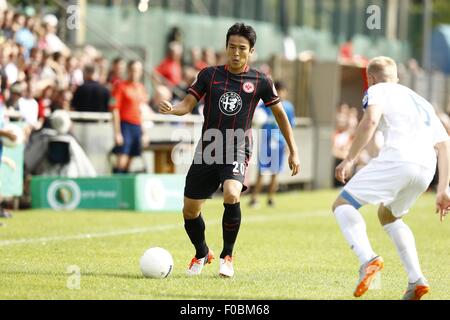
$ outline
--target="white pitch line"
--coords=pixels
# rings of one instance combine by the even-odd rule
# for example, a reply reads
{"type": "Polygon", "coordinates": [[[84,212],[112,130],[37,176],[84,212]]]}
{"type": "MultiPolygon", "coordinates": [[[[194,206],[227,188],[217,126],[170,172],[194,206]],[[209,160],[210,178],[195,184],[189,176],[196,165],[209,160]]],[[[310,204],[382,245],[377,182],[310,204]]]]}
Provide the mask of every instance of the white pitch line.
{"type": "MultiPolygon", "coordinates": [[[[173,224],[142,228],[136,228],[117,230],[108,232],[90,233],[80,234],[65,236],[44,237],[38,238],[4,240],[0,240],[0,247],[24,244],[31,244],[75,240],[80,240],[98,238],[112,237],[124,235],[140,234],[144,233],[153,232],[165,231],[183,227],[181,223],[173,224]]],[[[330,215],[331,213],[327,211],[316,211],[312,212],[295,214],[278,214],[269,216],[265,215],[248,217],[243,217],[243,223],[256,223],[284,219],[298,219],[309,218],[317,216],[321,216],[330,215]]],[[[220,219],[212,221],[206,221],[206,225],[216,225],[221,223],[220,219]]]]}

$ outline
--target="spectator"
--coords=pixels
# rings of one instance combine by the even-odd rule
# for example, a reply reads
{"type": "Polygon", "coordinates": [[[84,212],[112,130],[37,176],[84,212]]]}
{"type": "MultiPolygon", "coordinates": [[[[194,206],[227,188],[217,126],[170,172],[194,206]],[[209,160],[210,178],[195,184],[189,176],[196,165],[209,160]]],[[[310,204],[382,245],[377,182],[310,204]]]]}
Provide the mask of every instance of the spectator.
{"type": "Polygon", "coordinates": [[[124,59],[120,57],[116,57],[112,62],[112,64],[107,77],[107,86],[111,92],[112,91],[113,91],[116,86],[121,82],[123,81],[123,76],[125,67],[125,63],[124,59]]]}
{"type": "Polygon", "coordinates": [[[39,78],[53,82],[56,84],[57,82],[57,75],[54,66],[54,61],[53,61],[51,56],[50,55],[45,53],[43,56],[42,61],[42,66],[40,70],[39,78]]]}
{"type": "Polygon", "coordinates": [[[54,94],[51,105],[50,106],[51,113],[52,113],[57,110],[61,110],[70,111],[71,109],[71,101],[73,100],[73,96],[70,90],[66,89],[58,89],[54,94]]]}
{"type": "Polygon", "coordinates": [[[99,83],[97,80],[97,76],[95,67],[93,65],[89,65],[84,68],[84,84],[77,88],[73,96],[72,106],[75,111],[80,111],[84,112],[88,111],[93,112],[105,112],[109,111],[109,104],[110,94],[107,88],[99,83]]]}
{"type": "MultiPolygon", "coordinates": [[[[332,140],[332,153],[335,165],[336,167],[347,155],[354,138],[354,134],[358,124],[358,111],[356,107],[351,107],[344,102],[337,110],[335,121],[335,131],[332,140]]],[[[367,164],[372,159],[376,157],[384,142],[384,138],[381,131],[377,130],[364,149],[360,154],[356,160],[355,171],[356,172],[367,164]]],[[[334,177],[334,187],[340,187],[344,185],[334,177]]]]}
{"type": "Polygon", "coordinates": [[[52,70],[54,71],[56,76],[57,86],[60,88],[68,88],[69,84],[69,80],[67,72],[65,67],[66,61],[66,57],[60,52],[56,52],[52,54],[51,65],[52,70]]]}
{"type": "Polygon", "coordinates": [[[34,98],[34,85],[30,82],[22,82],[22,96],[18,100],[17,105],[18,103],[18,108],[22,118],[26,122],[26,126],[24,128],[25,136],[29,137],[32,131],[40,128],[38,119],[39,107],[37,102],[34,98]]]}
{"type": "Polygon", "coordinates": [[[272,70],[269,64],[265,63],[261,64],[258,68],[259,71],[270,77],[271,77],[272,73],[272,70]]]}
{"type": "MultiPolygon", "coordinates": [[[[350,146],[352,141],[352,133],[349,124],[349,111],[350,107],[344,103],[338,109],[335,118],[335,131],[332,138],[332,154],[334,158],[334,164],[336,165],[340,163],[347,155],[350,146]]],[[[337,187],[343,185],[336,179],[334,179],[334,186],[337,187]]]]}
{"type": "Polygon", "coordinates": [[[97,81],[101,84],[103,85],[106,84],[108,75],[108,60],[101,56],[99,56],[95,59],[94,64],[94,65],[97,71],[97,81]]]}
{"type": "Polygon", "coordinates": [[[70,56],[66,61],[66,69],[68,81],[70,88],[70,89],[73,93],[77,87],[82,85],[84,81],[83,76],[83,72],[80,66],[79,60],[74,56],[70,56]]]}
{"type": "Polygon", "coordinates": [[[33,17],[28,17],[25,22],[23,27],[15,34],[15,41],[25,48],[25,59],[28,60],[30,52],[30,51],[35,45],[37,40],[35,35],[31,31],[35,23],[35,21],[33,17]]]}
{"type": "Polygon", "coordinates": [[[44,55],[42,50],[36,47],[33,47],[30,51],[30,58],[29,63],[36,63],[37,65],[41,65],[43,62],[44,55]]]}
{"type": "Polygon", "coordinates": [[[11,33],[8,38],[11,40],[15,40],[15,37],[18,32],[25,26],[25,18],[23,15],[19,13],[15,13],[13,17],[13,21],[10,29],[11,33]]]}
{"type": "Polygon", "coordinates": [[[54,94],[54,89],[52,85],[49,85],[43,89],[41,94],[39,98],[38,99],[38,120],[42,126],[45,122],[46,117],[51,113],[50,105],[51,106],[53,94],[54,94]]]}
{"type": "Polygon", "coordinates": [[[12,39],[14,35],[13,29],[12,27],[14,19],[14,15],[15,15],[13,10],[9,9],[4,12],[4,19],[2,27],[3,35],[5,40],[10,39],[12,39]]]}
{"type": "Polygon", "coordinates": [[[19,100],[23,95],[25,90],[25,86],[23,82],[18,81],[11,85],[9,89],[8,99],[6,101],[6,107],[17,111],[19,110],[18,102],[19,100]]]}
{"type": "Polygon", "coordinates": [[[7,77],[7,86],[11,85],[19,80],[19,69],[17,65],[18,55],[18,51],[16,45],[12,44],[8,42],[3,48],[2,55],[3,55],[2,60],[4,67],[4,71],[7,77]]]}
{"type": "Polygon", "coordinates": [[[174,41],[181,43],[182,43],[182,37],[183,37],[181,29],[177,26],[173,26],[170,30],[167,36],[167,44],[169,44],[174,41]]]}
{"type": "Polygon", "coordinates": [[[179,43],[175,42],[171,42],[169,45],[169,49],[167,54],[165,58],[159,65],[155,70],[157,72],[157,76],[162,76],[170,85],[177,86],[181,82],[182,78],[182,66],[181,62],[182,54],[182,47],[179,43]]]}
{"type": "Polygon", "coordinates": [[[46,51],[51,54],[58,52],[62,53],[65,57],[70,55],[70,50],[61,40],[56,34],[57,25],[59,20],[52,14],[48,14],[43,18],[45,34],[44,39],[44,46],[46,51]]]}
{"type": "Polygon", "coordinates": [[[225,65],[227,62],[227,58],[226,51],[223,50],[216,53],[216,60],[217,65],[225,65]]]}
{"type": "Polygon", "coordinates": [[[212,66],[217,65],[217,62],[215,50],[212,48],[203,48],[202,53],[202,59],[208,66],[212,66]]]}
{"type": "Polygon", "coordinates": [[[424,71],[420,66],[417,60],[413,58],[412,58],[407,61],[407,67],[408,69],[411,73],[416,75],[421,73],[424,71]]]}
{"type": "Polygon", "coordinates": [[[132,157],[140,156],[142,151],[142,132],[141,105],[148,101],[148,96],[144,86],[140,81],[142,76],[143,70],[142,64],[138,61],[130,61],[127,66],[128,78],[117,86],[112,95],[112,108],[114,125],[115,139],[115,147],[113,151],[117,156],[117,162],[115,168],[113,168],[113,173],[128,173],[132,157]]]}
{"type": "Polygon", "coordinates": [[[166,39],[166,54],[169,50],[170,52],[170,45],[174,42],[180,45],[182,49],[183,53],[184,52],[183,43],[183,35],[181,29],[177,26],[173,26],[169,32],[166,39]]]}
{"type": "Polygon", "coordinates": [[[200,71],[205,68],[209,66],[208,65],[202,58],[202,49],[199,47],[195,46],[191,48],[191,65],[198,71],[200,71]]]}

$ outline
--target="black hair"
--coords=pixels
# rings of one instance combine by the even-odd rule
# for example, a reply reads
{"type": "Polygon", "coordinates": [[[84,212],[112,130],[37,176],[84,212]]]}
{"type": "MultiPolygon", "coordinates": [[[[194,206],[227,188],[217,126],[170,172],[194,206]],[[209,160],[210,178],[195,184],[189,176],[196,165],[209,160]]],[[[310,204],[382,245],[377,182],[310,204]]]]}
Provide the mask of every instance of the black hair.
{"type": "Polygon", "coordinates": [[[91,77],[94,73],[95,75],[96,69],[95,65],[91,64],[89,64],[84,67],[84,73],[87,75],[91,75],[91,77]]]}
{"type": "Polygon", "coordinates": [[[249,41],[250,45],[250,49],[254,47],[257,38],[256,33],[252,26],[248,25],[246,25],[243,23],[235,23],[234,25],[230,27],[227,33],[226,38],[226,46],[228,46],[228,43],[230,36],[236,35],[241,36],[245,38],[249,41]]]}
{"type": "Polygon", "coordinates": [[[114,58],[112,62],[113,65],[114,63],[114,65],[122,61],[123,61],[125,60],[121,57],[119,56],[115,58],[114,58]]]}

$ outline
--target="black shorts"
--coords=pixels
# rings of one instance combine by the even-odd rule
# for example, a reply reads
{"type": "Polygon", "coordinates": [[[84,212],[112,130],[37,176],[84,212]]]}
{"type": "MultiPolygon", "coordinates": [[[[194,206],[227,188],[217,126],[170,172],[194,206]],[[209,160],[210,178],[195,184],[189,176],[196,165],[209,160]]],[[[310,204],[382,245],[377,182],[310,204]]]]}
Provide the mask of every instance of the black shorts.
{"type": "Polygon", "coordinates": [[[121,128],[121,132],[123,137],[123,145],[119,146],[115,146],[112,153],[119,154],[123,154],[128,155],[131,157],[140,156],[142,152],[142,131],[141,126],[129,123],[122,121],[120,124],[121,128]]]}
{"type": "Polygon", "coordinates": [[[224,180],[237,180],[243,184],[242,192],[246,191],[248,188],[244,183],[247,167],[247,163],[240,163],[236,162],[233,164],[192,164],[187,174],[186,179],[184,194],[185,197],[198,200],[211,198],[214,193],[215,193],[221,184],[223,189],[224,180]]]}

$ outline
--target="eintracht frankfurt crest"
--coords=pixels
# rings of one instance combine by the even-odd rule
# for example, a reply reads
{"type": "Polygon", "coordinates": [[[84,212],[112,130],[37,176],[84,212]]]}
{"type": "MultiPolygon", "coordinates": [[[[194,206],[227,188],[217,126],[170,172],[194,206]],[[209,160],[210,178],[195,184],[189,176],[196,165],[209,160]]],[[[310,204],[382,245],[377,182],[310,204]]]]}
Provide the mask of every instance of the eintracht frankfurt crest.
{"type": "Polygon", "coordinates": [[[222,113],[226,115],[231,116],[236,114],[241,110],[242,106],[242,102],[241,98],[237,93],[233,92],[225,92],[221,97],[219,101],[219,107],[222,113]]]}
{"type": "Polygon", "coordinates": [[[243,85],[243,90],[247,93],[253,93],[255,89],[255,87],[253,83],[251,82],[245,82],[243,85]]]}

